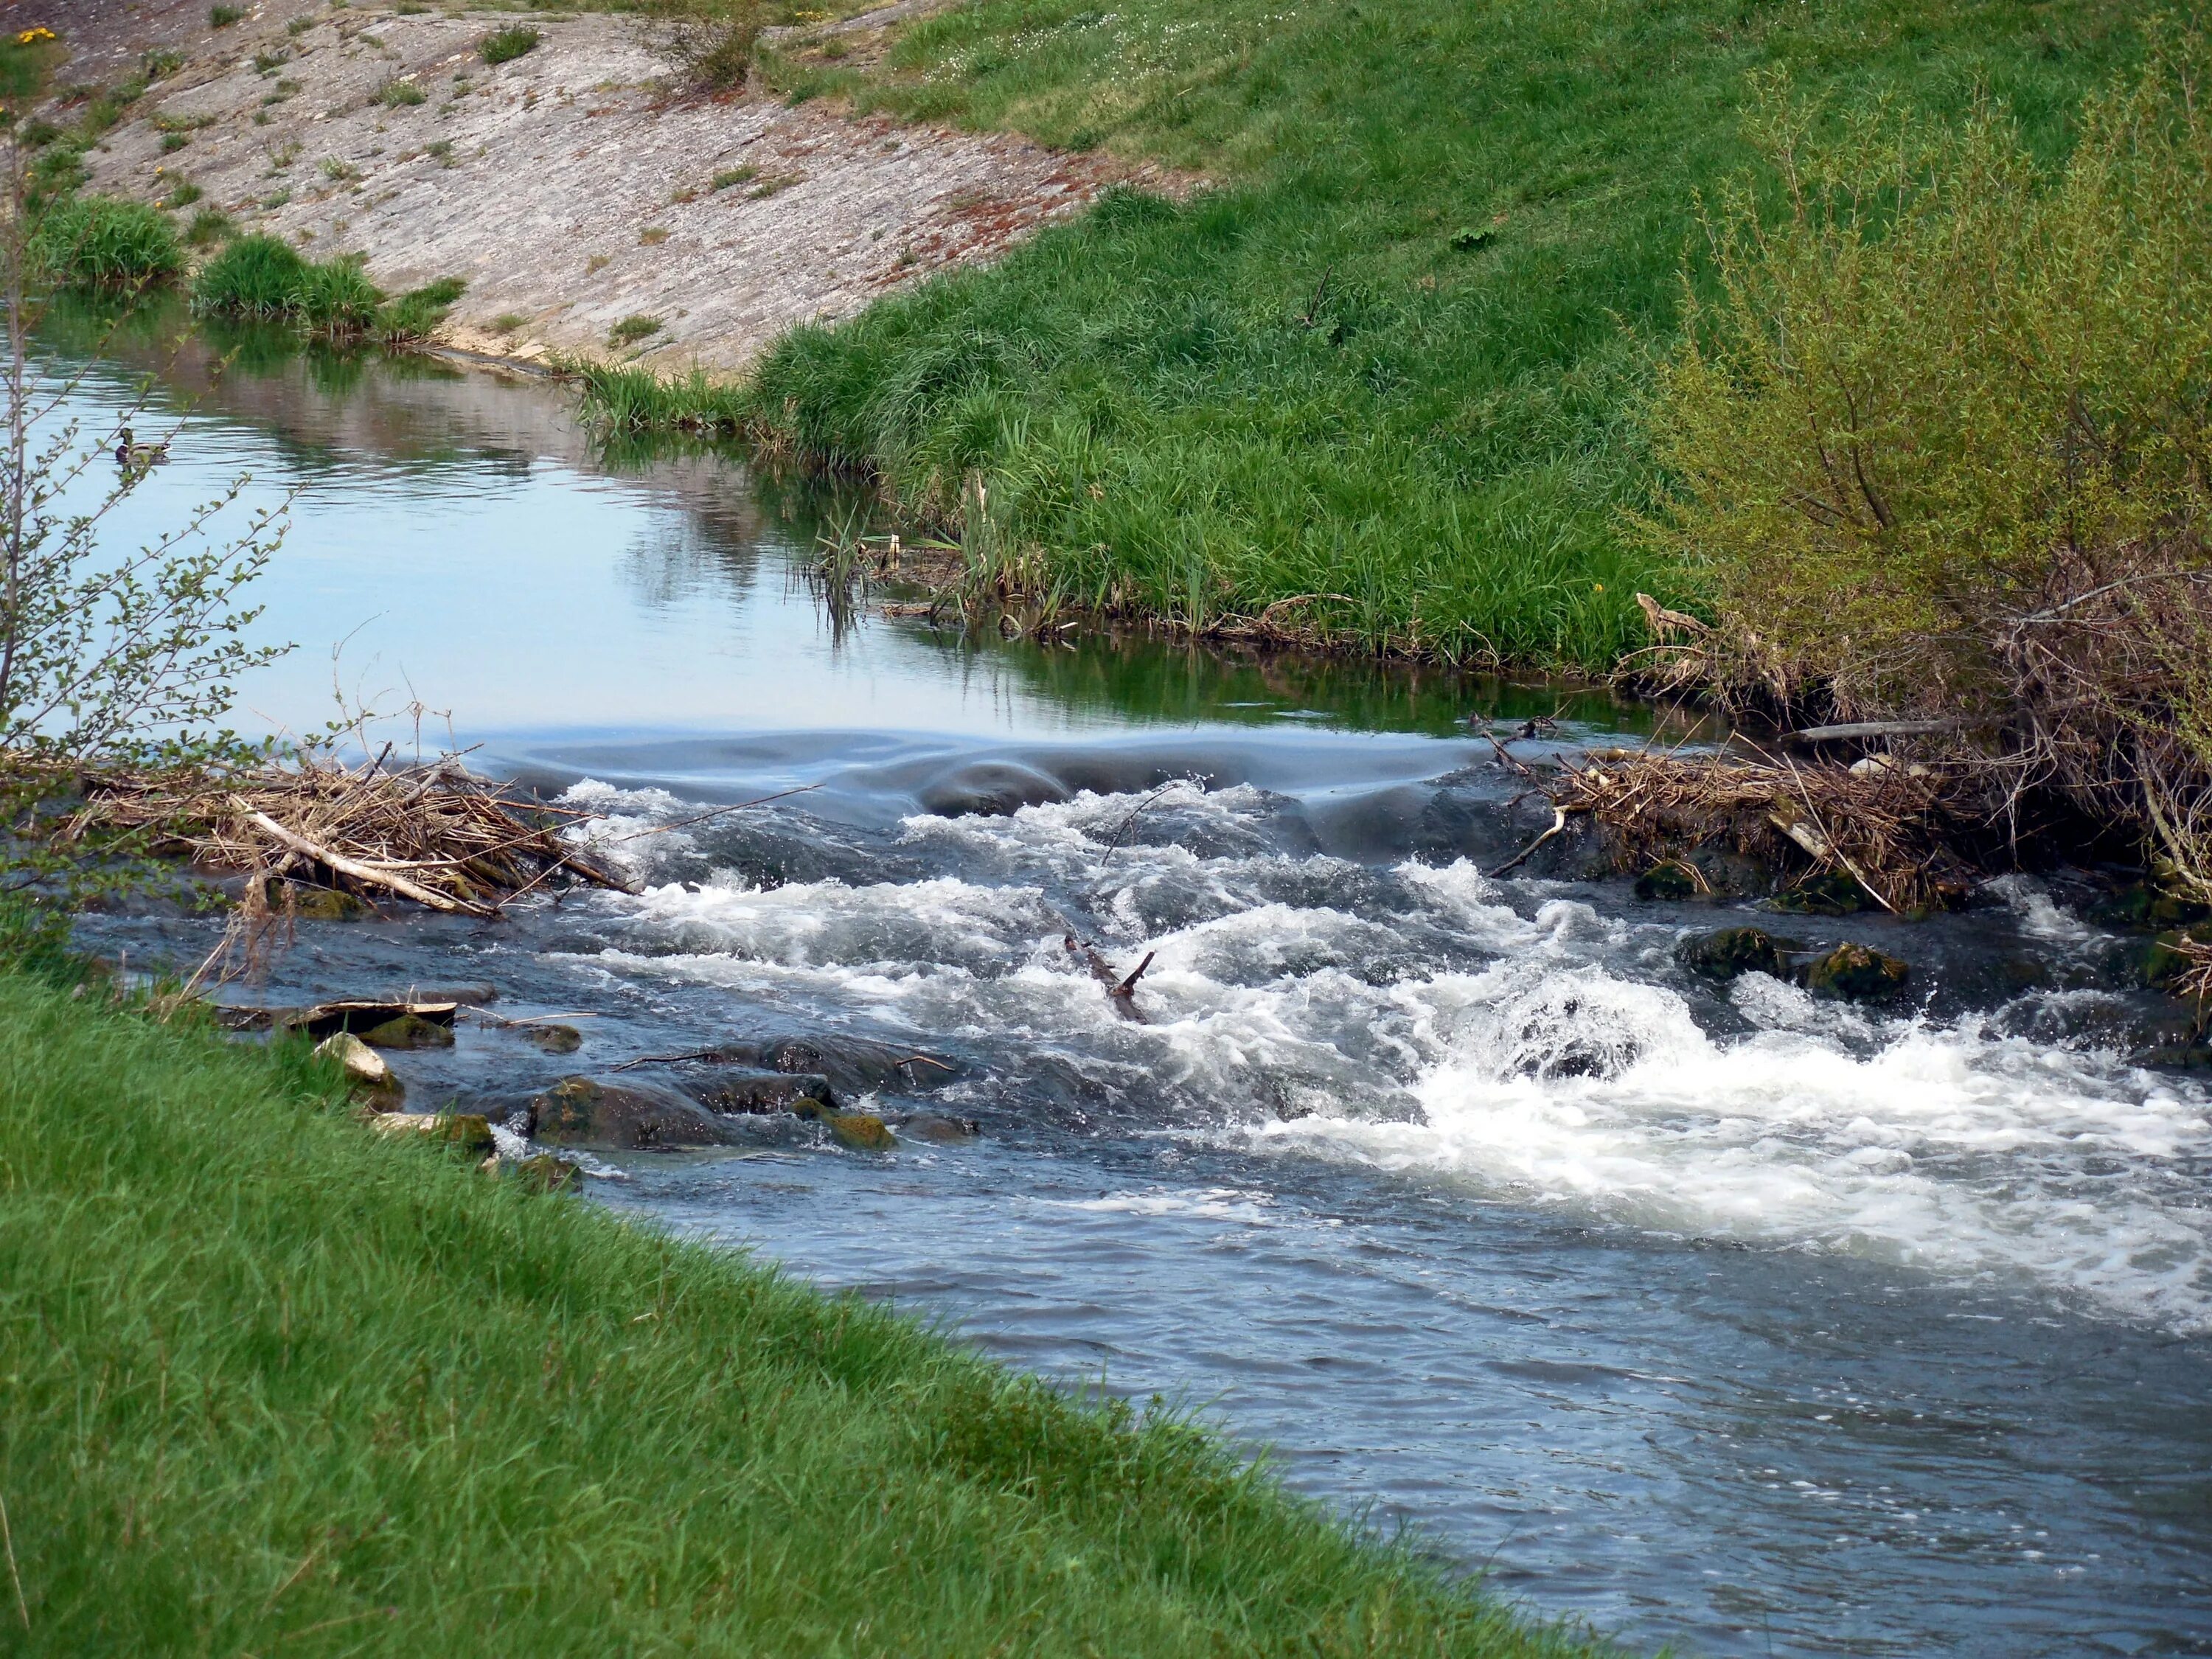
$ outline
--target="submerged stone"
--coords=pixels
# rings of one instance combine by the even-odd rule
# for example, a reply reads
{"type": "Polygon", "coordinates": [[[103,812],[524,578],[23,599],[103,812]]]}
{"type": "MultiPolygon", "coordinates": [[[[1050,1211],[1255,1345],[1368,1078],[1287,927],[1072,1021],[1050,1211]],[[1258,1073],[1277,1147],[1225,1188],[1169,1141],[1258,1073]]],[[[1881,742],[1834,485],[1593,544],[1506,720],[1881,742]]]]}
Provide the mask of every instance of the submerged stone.
{"type": "Polygon", "coordinates": [[[455,1038],[452,1027],[410,1012],[375,1025],[360,1035],[362,1042],[373,1047],[405,1050],[454,1046],[455,1038]]]}
{"type": "Polygon", "coordinates": [[[1863,945],[1846,943],[1814,961],[1805,970],[1805,987],[1815,994],[1851,1000],[1869,1000],[1888,994],[1903,985],[1910,974],[1906,963],[1863,945]]]}
{"type": "Polygon", "coordinates": [[[896,1126],[897,1134],[902,1137],[938,1145],[961,1144],[978,1139],[981,1127],[973,1120],[933,1114],[915,1114],[898,1120],[896,1126]]]}
{"type": "Polygon", "coordinates": [[[1755,927],[1745,926],[1723,929],[1686,939],[1677,946],[1676,957],[1685,968],[1705,977],[1725,982],[1748,972],[1762,972],[1778,978],[1786,975],[1784,951],[1802,950],[1799,941],[1778,939],[1755,927]]]}
{"type": "Polygon", "coordinates": [[[541,1153],[513,1161],[501,1160],[498,1173],[520,1181],[534,1189],[550,1193],[581,1190],[583,1171],[577,1164],[549,1153],[541,1153]]]}
{"type": "Polygon", "coordinates": [[[574,1027],[563,1024],[536,1024],[526,1028],[525,1034],[527,1040],[544,1051],[554,1054],[565,1054],[575,1052],[582,1046],[582,1034],[574,1027]]]}
{"type": "Polygon", "coordinates": [[[892,1150],[896,1144],[895,1137],[882,1119],[872,1115],[852,1112],[825,1112],[821,1119],[833,1138],[841,1145],[853,1150],[878,1152],[892,1150]]]}
{"type": "Polygon", "coordinates": [[[793,1073],[732,1066],[689,1076],[682,1080],[685,1093],[717,1113],[747,1115],[794,1110],[800,1101],[822,1102],[834,1098],[828,1078],[818,1073],[793,1073]]]}
{"type": "Polygon", "coordinates": [[[618,1083],[573,1076],[532,1098],[526,1109],[531,1138],[546,1143],[621,1151],[723,1146],[734,1143],[734,1137],[707,1109],[671,1088],[647,1083],[618,1083]]]}

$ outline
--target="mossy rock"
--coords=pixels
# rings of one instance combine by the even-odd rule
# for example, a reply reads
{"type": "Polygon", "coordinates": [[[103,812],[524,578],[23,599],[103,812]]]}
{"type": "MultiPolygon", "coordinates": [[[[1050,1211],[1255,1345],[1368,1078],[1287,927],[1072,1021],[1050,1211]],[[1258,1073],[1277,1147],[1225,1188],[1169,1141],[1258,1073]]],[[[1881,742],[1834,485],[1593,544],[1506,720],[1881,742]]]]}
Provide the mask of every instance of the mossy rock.
{"type": "Polygon", "coordinates": [[[2090,919],[2104,926],[2161,930],[2185,928],[2212,918],[2212,909],[2184,897],[2151,881],[2130,884],[2090,909],[2090,919]]]}
{"type": "Polygon", "coordinates": [[[525,1037],[535,1046],[550,1054],[563,1055],[576,1052],[583,1043],[582,1034],[574,1027],[562,1024],[537,1024],[526,1028],[525,1037]]]}
{"type": "Polygon", "coordinates": [[[1871,907],[1871,901],[1860,884],[1846,873],[1826,871],[1809,877],[1771,900],[1771,908],[1789,914],[1838,916],[1854,914],[1871,907]]]}
{"type": "Polygon", "coordinates": [[[1872,1000],[1888,995],[1902,987],[1909,975],[1909,967],[1905,962],[1863,945],[1845,943],[1813,962],[1805,969],[1805,988],[1817,995],[1856,1001],[1872,1000]]]}
{"type": "Polygon", "coordinates": [[[825,1112],[820,1119],[836,1142],[852,1151],[885,1152],[894,1149],[897,1142],[883,1119],[869,1114],[852,1112],[825,1112]]]}
{"type": "Polygon", "coordinates": [[[374,1026],[361,1034],[361,1040],[371,1047],[402,1050],[453,1047],[455,1038],[452,1027],[414,1014],[404,1014],[374,1026]]]}
{"type": "Polygon", "coordinates": [[[1748,972],[1761,972],[1778,978],[1787,975],[1784,952],[1804,948],[1797,940],[1778,939],[1755,927],[1744,926],[1723,929],[1686,939],[1677,946],[1676,958],[1686,969],[1702,976],[1725,982],[1748,972]]]}
{"type": "Polygon", "coordinates": [[[820,1099],[811,1096],[804,1096],[792,1102],[789,1109],[793,1115],[807,1120],[821,1120],[833,1115],[833,1109],[820,1099]]]}
{"type": "Polygon", "coordinates": [[[329,921],[352,921],[374,915],[374,908],[356,896],[334,889],[290,883],[288,898],[292,913],[301,919],[329,921]]]}
{"type": "Polygon", "coordinates": [[[2143,984],[2152,989],[2172,990],[2198,960],[2189,947],[2212,945],[2212,928],[2202,927],[2165,931],[2152,940],[2142,957],[2139,969],[2143,984]]]}
{"type": "Polygon", "coordinates": [[[1670,861],[1656,865],[1637,878],[1634,887],[1635,895],[1640,901],[1679,902],[1698,897],[1703,890],[1698,881],[1689,867],[1680,863],[1670,861]]]}

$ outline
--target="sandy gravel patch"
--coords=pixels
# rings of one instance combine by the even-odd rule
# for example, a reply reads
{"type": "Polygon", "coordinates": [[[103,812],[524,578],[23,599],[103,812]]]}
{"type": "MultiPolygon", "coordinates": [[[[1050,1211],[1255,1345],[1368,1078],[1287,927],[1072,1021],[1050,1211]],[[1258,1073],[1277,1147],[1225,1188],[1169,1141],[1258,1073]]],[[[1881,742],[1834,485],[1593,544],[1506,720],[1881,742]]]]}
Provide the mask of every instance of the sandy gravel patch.
{"type": "MultiPolygon", "coordinates": [[[[496,69],[480,62],[477,41],[516,15],[414,13],[264,0],[241,22],[215,31],[204,5],[84,0],[68,24],[76,54],[63,78],[112,82],[161,45],[187,55],[88,156],[94,191],[161,199],[187,182],[245,228],[281,234],[315,257],[360,251],[374,281],[394,292],[450,274],[469,282],[449,334],[457,346],[528,359],[557,352],[640,358],[659,368],[738,368],[793,324],[850,315],[877,296],[953,265],[994,258],[1036,227],[1079,209],[1130,168],[1104,157],[1064,155],[1018,138],[909,126],[749,96],[719,101],[676,97],[630,19],[591,15],[530,19],[543,44],[496,69]],[[653,317],[663,326],[635,349],[611,347],[608,331],[629,317],[653,317]]],[[[19,2],[0,8],[0,21],[40,9],[19,2]]]]}

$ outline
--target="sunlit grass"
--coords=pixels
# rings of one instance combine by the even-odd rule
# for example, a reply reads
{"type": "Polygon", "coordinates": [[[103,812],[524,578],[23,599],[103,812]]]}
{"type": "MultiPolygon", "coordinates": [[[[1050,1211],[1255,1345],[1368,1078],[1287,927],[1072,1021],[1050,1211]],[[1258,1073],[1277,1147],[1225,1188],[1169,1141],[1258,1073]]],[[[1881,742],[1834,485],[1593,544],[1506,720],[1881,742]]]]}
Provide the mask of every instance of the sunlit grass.
{"type": "Polygon", "coordinates": [[[738,1257],[680,1243],[581,1201],[528,1192],[435,1150],[379,1140],[352,1120],[304,1048],[264,1054],[100,1006],[21,974],[0,970],[0,1479],[14,1559],[0,1601],[9,1652],[45,1655],[202,1652],[308,1655],[787,1654],[1522,1655],[1583,1653],[1283,1493],[1213,1439],[1173,1419],[1072,1401],[854,1298],[828,1298],[738,1257]]]}
{"type": "Polygon", "coordinates": [[[981,0],[914,24],[873,72],[793,60],[772,70],[793,92],[836,91],[861,107],[988,128],[1202,172],[1216,183],[1183,205],[1126,193],[988,270],[942,277],[844,324],[788,335],[761,365],[751,412],[772,441],[833,464],[878,467],[910,511],[950,528],[971,474],[983,477],[1000,536],[1035,548],[1062,597],[1206,621],[1288,601],[1348,640],[1601,666],[1643,636],[1633,592],[1694,605],[1695,580],[1632,549],[1620,510],[1644,501],[1652,474],[1638,416],[1652,362],[1675,330],[1682,264],[1698,253],[1697,192],[1753,161],[1739,118],[1755,74],[1787,72],[1802,93],[1848,106],[1886,95],[1940,114],[1962,112],[1980,84],[2009,101],[2039,147],[2060,149],[2081,92],[2136,49],[2130,6],[1869,0],[1792,8],[1713,0],[1611,0],[1576,7],[1439,0],[1285,5],[1276,0],[1138,0],[1108,10],[1071,0],[981,0]]]}

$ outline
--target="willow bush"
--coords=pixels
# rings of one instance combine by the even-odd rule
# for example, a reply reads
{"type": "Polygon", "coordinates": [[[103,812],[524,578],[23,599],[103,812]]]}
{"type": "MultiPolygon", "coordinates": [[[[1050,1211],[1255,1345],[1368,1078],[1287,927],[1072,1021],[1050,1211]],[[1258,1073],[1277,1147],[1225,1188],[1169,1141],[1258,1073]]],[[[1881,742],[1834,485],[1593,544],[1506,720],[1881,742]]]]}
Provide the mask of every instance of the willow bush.
{"type": "Polygon", "coordinates": [[[1880,109],[1828,126],[1778,82],[1763,88],[1757,119],[1771,182],[1746,179],[1706,205],[1713,285],[1687,291],[1686,337],[1662,373],[1651,410],[1655,447],[1671,481],[1644,535],[1702,580],[1722,623],[1713,658],[1723,686],[1802,712],[1949,717],[2011,796],[2051,785],[2149,828],[2196,884],[2212,890],[2203,819],[2212,767],[2212,143],[2199,89],[2212,54],[2202,36],[2173,34],[2155,45],[2140,74],[2087,100],[2069,159],[2039,167],[2002,108],[1986,101],[1960,126],[1930,130],[1880,109]]]}

